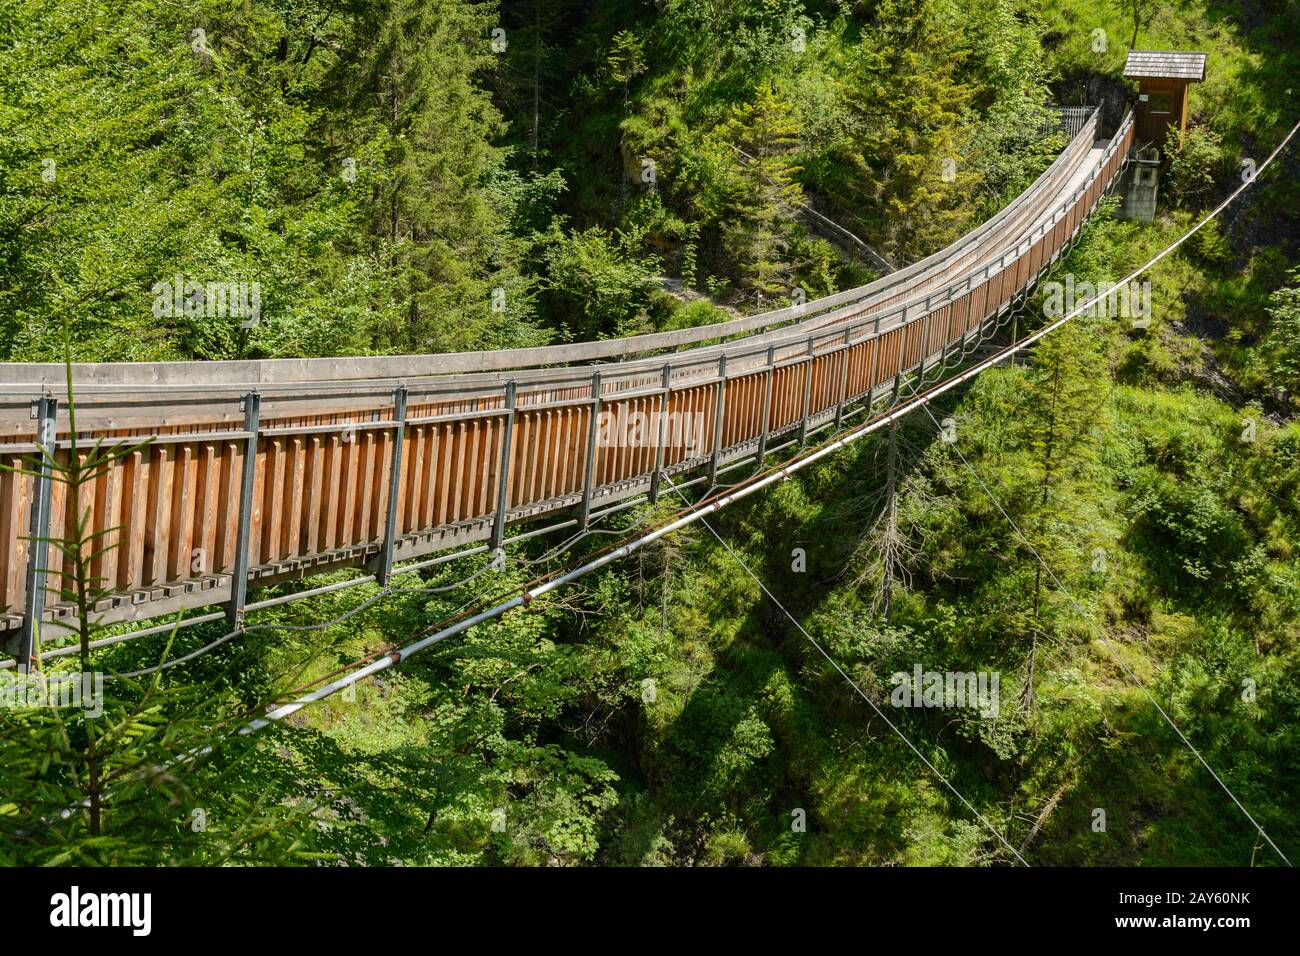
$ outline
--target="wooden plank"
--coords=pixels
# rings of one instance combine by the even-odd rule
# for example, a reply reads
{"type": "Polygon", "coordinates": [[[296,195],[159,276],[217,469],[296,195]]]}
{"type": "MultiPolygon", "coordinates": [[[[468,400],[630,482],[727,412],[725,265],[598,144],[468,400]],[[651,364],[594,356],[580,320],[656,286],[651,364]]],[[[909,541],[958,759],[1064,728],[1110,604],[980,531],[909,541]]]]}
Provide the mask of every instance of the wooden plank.
{"type": "Polygon", "coordinates": [[[567,473],[569,448],[573,443],[573,408],[556,408],[554,422],[552,426],[550,472],[546,482],[546,493],[549,498],[559,497],[568,492],[568,477],[567,473]]]}
{"type": "Polygon", "coordinates": [[[520,486],[521,503],[527,503],[533,500],[530,482],[532,474],[530,456],[534,441],[535,424],[535,412],[527,412],[519,415],[520,432],[518,445],[512,444],[512,457],[516,458],[515,470],[516,480],[520,486]]]}
{"type": "Polygon", "coordinates": [[[574,439],[574,452],[571,458],[572,475],[571,480],[572,493],[580,494],[584,488],[586,477],[586,465],[587,441],[591,425],[592,411],[591,406],[585,405],[574,408],[575,420],[577,427],[574,439]]]}
{"type": "Polygon", "coordinates": [[[23,480],[22,476],[7,470],[20,467],[22,460],[15,456],[0,457],[0,465],[4,466],[0,471],[0,608],[6,611],[22,606],[17,604],[13,590],[13,579],[19,540],[17,517],[19,494],[17,489],[23,480]]]}
{"type": "Polygon", "coordinates": [[[458,444],[460,472],[455,495],[457,520],[464,520],[472,517],[472,507],[475,473],[479,452],[481,421],[475,420],[467,424],[462,438],[458,444]]]}
{"type": "Polygon", "coordinates": [[[765,369],[756,373],[752,378],[752,408],[750,437],[759,439],[764,429],[763,415],[764,411],[764,399],[767,388],[767,373],[765,369]]]}
{"type": "Polygon", "coordinates": [[[632,477],[637,473],[636,464],[638,455],[637,432],[633,427],[634,417],[641,411],[643,399],[631,399],[622,402],[622,423],[616,437],[621,449],[618,458],[617,480],[624,480],[632,477]]]}
{"type": "Polygon", "coordinates": [[[321,485],[317,518],[317,533],[318,553],[327,552],[337,547],[337,533],[342,461],[342,445],[339,434],[328,434],[321,438],[321,485]]]}
{"type": "Polygon", "coordinates": [[[239,500],[241,492],[239,481],[242,473],[243,451],[243,442],[222,441],[218,468],[219,482],[213,573],[223,573],[233,570],[237,532],[239,500]]]}
{"type": "Polygon", "coordinates": [[[595,450],[592,462],[592,490],[599,488],[604,485],[609,464],[609,449],[603,442],[602,431],[608,432],[612,422],[611,417],[614,413],[614,404],[607,396],[602,399],[600,408],[595,417],[596,427],[594,432],[595,450]],[[608,426],[602,430],[602,424],[608,426]]]}
{"type": "Polygon", "coordinates": [[[172,446],[160,445],[150,448],[150,484],[148,502],[148,526],[145,536],[145,560],[143,585],[161,584],[166,578],[167,555],[171,529],[172,515],[171,499],[175,471],[172,446]]]}
{"type": "Polygon", "coordinates": [[[213,443],[205,442],[199,446],[198,475],[198,490],[195,510],[197,527],[194,545],[201,553],[198,568],[191,567],[191,572],[203,575],[212,573],[220,567],[220,558],[216,549],[218,518],[219,483],[220,479],[217,448],[213,443]]]}
{"type": "Polygon", "coordinates": [[[987,306],[989,291],[988,282],[980,284],[974,291],[972,302],[972,308],[975,313],[975,325],[982,324],[984,320],[988,318],[988,310],[987,306]]]}
{"type": "Polygon", "coordinates": [[[302,538],[303,514],[303,501],[306,477],[306,449],[303,437],[293,437],[286,444],[287,455],[285,487],[284,518],[281,540],[281,552],[284,557],[299,556],[302,538]]]}
{"type": "Polygon", "coordinates": [[[122,591],[134,590],[142,585],[143,573],[148,493],[149,453],[147,449],[132,451],[122,459],[125,471],[123,480],[124,496],[127,504],[123,507],[121,538],[124,544],[124,552],[119,558],[117,588],[122,591]]]}
{"type": "Polygon", "coordinates": [[[375,491],[374,486],[376,479],[376,456],[377,444],[374,431],[367,430],[358,433],[357,442],[359,449],[359,470],[357,486],[356,514],[354,520],[354,540],[360,544],[370,543],[373,533],[371,521],[372,505],[375,491]]]}
{"type": "Polygon", "coordinates": [[[542,462],[544,453],[546,437],[543,428],[543,412],[534,413],[529,446],[529,462],[527,475],[530,501],[535,502],[544,498],[542,491],[542,462]]]}
{"type": "Polygon", "coordinates": [[[646,463],[646,452],[652,426],[658,422],[650,413],[651,396],[637,398],[632,404],[633,421],[637,427],[633,428],[629,425],[631,436],[629,475],[638,477],[648,474],[652,467],[646,463]]]}
{"type": "Polygon", "coordinates": [[[264,498],[261,562],[268,563],[278,560],[284,556],[282,549],[282,536],[285,517],[284,513],[285,497],[284,491],[286,476],[286,446],[284,437],[274,436],[268,439],[268,450],[267,477],[264,498]]]}
{"type": "Polygon", "coordinates": [[[558,408],[542,412],[541,426],[542,438],[541,473],[538,480],[537,497],[542,501],[554,497],[558,492],[560,480],[556,465],[568,452],[564,445],[564,411],[558,408]]]}
{"type": "Polygon", "coordinates": [[[501,419],[484,420],[484,445],[482,445],[482,458],[477,473],[478,485],[477,506],[473,514],[486,516],[497,509],[497,498],[494,497],[493,490],[497,484],[497,458],[499,454],[499,439],[501,419]]]}
{"type": "Polygon", "coordinates": [[[308,438],[305,484],[305,495],[302,520],[305,527],[305,538],[301,552],[306,555],[315,555],[320,553],[320,531],[322,522],[325,455],[324,451],[325,437],[318,435],[313,435],[308,438]]]}
{"type": "MultiPolygon", "coordinates": [[[[64,560],[58,548],[41,543],[33,542],[32,546],[36,550],[38,565],[43,565],[47,570],[45,585],[46,593],[44,607],[57,603],[57,596],[65,586],[62,576],[64,560]]],[[[68,502],[68,485],[56,475],[51,480],[51,512],[49,536],[50,541],[63,541],[66,537],[67,515],[70,508],[68,502]]],[[[57,452],[57,459],[62,465],[68,461],[68,452],[57,452]]]]}
{"type": "Polygon", "coordinates": [[[572,408],[556,410],[556,426],[555,449],[550,489],[551,495],[557,497],[567,494],[572,490],[570,477],[571,467],[571,456],[576,453],[576,437],[574,433],[576,414],[572,408]]]}
{"type": "Polygon", "coordinates": [[[728,381],[723,392],[724,400],[723,411],[721,448],[726,449],[730,446],[745,413],[744,404],[746,396],[744,379],[738,377],[728,381]]]}
{"type": "Polygon", "coordinates": [[[440,426],[439,451],[439,484],[437,490],[437,511],[436,526],[443,526],[448,522],[452,508],[451,501],[454,481],[452,469],[453,450],[457,443],[459,431],[464,425],[448,425],[440,426]]]}
{"type": "Polygon", "coordinates": [[[667,434],[664,461],[666,466],[676,465],[686,453],[682,443],[684,423],[693,422],[692,414],[693,408],[693,389],[682,389],[672,393],[670,404],[670,420],[667,434]]]}
{"type": "Polygon", "coordinates": [[[113,465],[106,464],[98,468],[90,480],[92,501],[91,506],[92,519],[86,533],[92,536],[87,545],[86,554],[89,559],[90,586],[97,590],[106,588],[104,581],[104,550],[111,542],[109,538],[113,524],[110,514],[112,506],[113,465]]]}
{"type": "Polygon", "coordinates": [[[539,499],[546,500],[553,497],[555,484],[554,475],[554,466],[561,453],[558,443],[559,437],[559,414],[549,409],[542,413],[542,453],[541,476],[539,480],[539,499]]]}
{"type": "Polygon", "coordinates": [[[172,532],[168,549],[167,581],[177,581],[188,577],[192,556],[194,532],[194,501],[197,482],[197,465],[193,445],[187,443],[177,447],[172,503],[172,532]]]}
{"type": "Polygon", "coordinates": [[[686,404],[686,390],[679,389],[670,393],[668,404],[669,419],[666,425],[662,461],[665,468],[675,464],[679,457],[680,449],[679,437],[681,416],[686,404]]]}
{"type": "Polygon", "coordinates": [[[368,541],[381,541],[385,529],[388,475],[391,456],[392,433],[387,429],[380,431],[372,432],[372,470],[369,484],[371,491],[367,517],[368,541]]]}
{"type": "Polygon", "coordinates": [[[749,405],[749,390],[748,377],[738,376],[731,379],[726,386],[724,412],[722,448],[726,449],[737,443],[740,436],[745,434],[748,427],[749,405]]]}
{"type": "Polygon", "coordinates": [[[356,524],[356,512],[359,489],[359,478],[361,457],[360,432],[351,431],[343,434],[350,436],[348,441],[342,443],[343,457],[343,467],[341,479],[343,489],[340,527],[336,547],[349,547],[357,541],[356,524]]]}
{"type": "MultiPolygon", "coordinates": [[[[90,450],[79,455],[82,463],[82,481],[75,510],[70,513],[69,538],[80,540],[80,557],[83,562],[92,565],[91,557],[96,547],[94,534],[97,529],[98,519],[95,510],[97,491],[96,471],[90,465],[90,450]]],[[[75,565],[68,563],[69,576],[68,581],[69,587],[73,586],[73,579],[70,574],[75,571],[75,565]]],[[[88,586],[93,586],[93,582],[88,582],[88,586]]]]}
{"type": "Polygon", "coordinates": [[[424,485],[421,511],[418,524],[421,530],[429,529],[434,526],[437,506],[436,493],[441,437],[441,429],[436,426],[429,427],[424,456],[424,485]]]}
{"type": "Polygon", "coordinates": [[[419,527],[422,508],[422,498],[424,491],[424,476],[426,437],[428,430],[427,426],[412,426],[408,431],[403,450],[404,463],[402,469],[403,475],[407,476],[399,508],[399,518],[397,526],[401,533],[409,532],[419,527]]]}
{"type": "MultiPolygon", "coordinates": [[[[690,428],[689,433],[683,435],[683,440],[694,442],[690,447],[683,446],[682,459],[700,456],[710,447],[711,439],[712,417],[709,413],[712,402],[712,397],[707,387],[698,387],[692,390],[690,428]],[[701,423],[702,427],[694,428],[695,423],[701,423]]],[[[802,409],[802,397],[800,397],[800,406],[802,409]]]]}
{"type": "Polygon", "coordinates": [[[637,470],[639,474],[647,475],[653,472],[655,459],[654,446],[658,439],[658,408],[661,400],[659,396],[642,398],[642,411],[643,415],[640,454],[637,470]]]}
{"type": "Polygon", "coordinates": [[[603,418],[598,417],[597,421],[598,425],[596,433],[597,447],[595,465],[595,479],[593,487],[599,488],[613,481],[617,464],[618,447],[611,447],[610,436],[617,436],[620,425],[621,404],[611,399],[604,399],[601,405],[600,413],[603,418]],[[602,421],[607,427],[601,427],[602,421]]]}
{"type": "Polygon", "coordinates": [[[187,443],[184,447],[189,453],[179,473],[181,485],[179,524],[175,536],[177,543],[175,548],[173,580],[181,581],[204,574],[211,565],[210,551],[203,544],[210,524],[205,521],[208,504],[206,498],[212,478],[207,473],[210,448],[200,443],[187,443]]]}
{"type": "Polygon", "coordinates": [[[787,371],[783,368],[774,368],[772,373],[773,377],[771,403],[769,413],[769,430],[774,430],[784,425],[786,421],[787,383],[787,371]]]}
{"type": "Polygon", "coordinates": [[[582,440],[581,423],[581,411],[577,408],[561,409],[561,430],[560,459],[556,489],[556,495],[567,495],[579,490],[580,486],[575,478],[575,459],[578,454],[582,440]]]}
{"type": "MultiPolygon", "coordinates": [[[[34,482],[26,475],[10,472],[3,475],[3,496],[0,500],[0,514],[5,525],[0,545],[4,550],[5,569],[4,584],[6,597],[5,606],[11,610],[21,610],[23,604],[27,558],[32,544],[26,538],[29,532],[31,498],[34,482]]],[[[4,462],[14,469],[28,470],[31,465],[19,456],[12,456],[4,462]]]]}

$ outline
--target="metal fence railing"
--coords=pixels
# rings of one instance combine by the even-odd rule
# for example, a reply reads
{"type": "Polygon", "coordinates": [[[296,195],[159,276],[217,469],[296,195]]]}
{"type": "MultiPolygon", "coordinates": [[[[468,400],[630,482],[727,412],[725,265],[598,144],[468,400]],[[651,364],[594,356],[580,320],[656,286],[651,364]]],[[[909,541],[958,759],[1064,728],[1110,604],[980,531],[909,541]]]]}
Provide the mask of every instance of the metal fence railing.
{"type": "Polygon", "coordinates": [[[1080,132],[1091,116],[1095,108],[1090,106],[1083,107],[1051,107],[1049,116],[1045,118],[1039,123],[1038,136],[1043,137],[1059,132],[1065,132],[1071,139],[1080,132]]]}

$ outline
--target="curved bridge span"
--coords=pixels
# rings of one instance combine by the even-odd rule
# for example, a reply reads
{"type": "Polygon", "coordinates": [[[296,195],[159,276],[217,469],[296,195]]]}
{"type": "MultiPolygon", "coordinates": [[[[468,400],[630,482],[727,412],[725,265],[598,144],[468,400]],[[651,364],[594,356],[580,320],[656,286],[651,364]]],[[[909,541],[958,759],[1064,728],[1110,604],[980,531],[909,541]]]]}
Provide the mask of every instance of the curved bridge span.
{"type": "MultiPolygon", "coordinates": [[[[111,594],[94,608],[103,622],[142,620],[183,609],[216,606],[235,624],[247,609],[247,589],[343,567],[366,566],[384,583],[396,564],[460,546],[500,547],[511,527],[550,515],[550,528],[585,526],[594,516],[658,494],[662,478],[697,471],[699,484],[828,427],[888,396],[901,376],[926,370],[964,352],[1026,294],[1063,251],[1121,171],[1134,138],[1131,112],[1110,139],[1099,139],[1095,111],[1051,167],[1014,202],[952,246],[869,285],[795,307],[684,331],[529,349],[447,355],[73,366],[77,436],[81,453],[96,442],[138,447],[100,471],[74,502],[59,481],[0,471],[0,636],[25,664],[37,621],[47,641],[75,626],[71,576],[58,549],[32,543],[30,538],[61,539],[82,513],[98,537],[90,571],[111,594]]],[[[63,365],[0,364],[0,464],[17,467],[43,446],[65,460],[71,449],[63,365]]]]}

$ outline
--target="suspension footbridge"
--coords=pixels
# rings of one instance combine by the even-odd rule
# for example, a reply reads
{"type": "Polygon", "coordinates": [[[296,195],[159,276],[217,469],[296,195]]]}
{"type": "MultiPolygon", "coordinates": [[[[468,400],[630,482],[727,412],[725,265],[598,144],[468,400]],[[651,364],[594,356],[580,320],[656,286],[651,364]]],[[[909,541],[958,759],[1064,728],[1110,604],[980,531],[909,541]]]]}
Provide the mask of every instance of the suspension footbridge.
{"type": "Polygon", "coordinates": [[[453,354],[248,361],[78,364],[71,369],[78,455],[97,444],[126,450],[83,485],[76,501],[48,470],[31,469],[30,457],[46,449],[61,461],[73,453],[66,366],[58,364],[0,364],[0,464],[17,470],[0,471],[0,635],[21,668],[31,660],[37,633],[48,642],[76,627],[70,566],[57,546],[82,515],[96,542],[90,572],[106,593],[92,611],[104,623],[142,621],[193,608],[237,626],[251,608],[250,590],[346,567],[364,567],[377,582],[467,545],[485,550],[557,528],[584,528],[601,515],[659,495],[664,481],[715,484],[719,475],[830,429],[890,394],[901,376],[926,372],[964,353],[1002,319],[1062,255],[1123,168],[1135,136],[1131,112],[1110,136],[1102,136],[1093,110],[1055,161],[1030,187],[991,219],[936,254],[870,284],[796,306],[704,327],[618,339],[525,349],[453,354]]]}

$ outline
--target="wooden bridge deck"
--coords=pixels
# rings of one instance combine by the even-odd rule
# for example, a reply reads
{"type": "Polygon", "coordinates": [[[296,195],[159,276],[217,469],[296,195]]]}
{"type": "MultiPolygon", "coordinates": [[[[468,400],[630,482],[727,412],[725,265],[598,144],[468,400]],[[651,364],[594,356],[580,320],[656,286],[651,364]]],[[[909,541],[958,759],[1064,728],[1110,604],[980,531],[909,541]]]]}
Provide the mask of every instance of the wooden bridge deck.
{"type": "MultiPolygon", "coordinates": [[[[58,482],[49,483],[49,509],[41,508],[42,483],[29,476],[0,473],[0,629],[26,633],[39,615],[45,640],[56,640],[72,622],[73,610],[58,592],[72,583],[56,549],[43,556],[26,538],[46,519],[50,538],[60,539],[80,508],[105,536],[91,570],[115,593],[95,610],[105,622],[142,620],[186,608],[225,604],[232,621],[242,613],[246,589],[341,567],[371,565],[382,580],[393,564],[475,541],[500,546],[508,527],[564,511],[580,524],[599,509],[658,491],[659,476],[702,470],[709,475],[837,422],[855,405],[888,392],[897,376],[955,353],[1031,287],[1058,256],[1115,179],[1133,139],[1131,114],[1111,139],[1097,142],[1095,113],[1049,170],[1010,206],[946,250],[869,285],[795,307],[702,328],[595,343],[456,355],[73,366],[79,443],[153,441],[103,471],[74,502],[58,482]],[[29,588],[41,568],[49,573],[44,595],[29,588]]],[[[52,428],[61,457],[69,454],[65,370],[61,365],[0,365],[0,463],[16,466],[38,446],[44,395],[58,400],[52,428]]]]}

